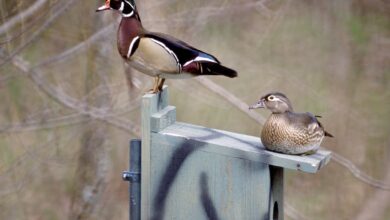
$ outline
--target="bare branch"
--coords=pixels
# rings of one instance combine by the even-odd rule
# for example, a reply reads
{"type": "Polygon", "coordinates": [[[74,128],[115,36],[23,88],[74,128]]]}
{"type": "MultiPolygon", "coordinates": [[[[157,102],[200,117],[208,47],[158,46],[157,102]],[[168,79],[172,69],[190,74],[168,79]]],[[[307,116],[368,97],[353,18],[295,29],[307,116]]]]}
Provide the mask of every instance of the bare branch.
{"type": "Polygon", "coordinates": [[[10,28],[11,29],[17,24],[35,14],[38,10],[42,8],[48,0],[36,0],[28,9],[18,14],[11,18],[6,22],[0,26],[0,35],[9,32],[10,28]]]}
{"type": "MultiPolygon", "coordinates": [[[[367,199],[363,207],[354,219],[359,220],[364,220],[368,219],[373,220],[378,220],[382,219],[388,207],[388,205],[390,201],[390,192],[384,192],[380,190],[377,190],[376,192],[367,199]]],[[[386,183],[390,184],[390,169],[386,169],[386,174],[385,179],[384,177],[386,183]]],[[[390,161],[388,160],[386,164],[386,168],[390,166],[390,161]]],[[[390,138],[389,141],[390,143],[390,138]]]]}
{"type": "Polygon", "coordinates": [[[48,18],[45,21],[42,26],[41,26],[26,40],[24,44],[23,44],[18,47],[11,53],[0,63],[0,67],[11,60],[11,59],[22,51],[29,45],[34,41],[41,35],[43,31],[47,29],[61,14],[65,12],[65,10],[75,2],[75,0],[69,0],[64,3],[62,2],[57,3],[56,7],[53,8],[54,13],[48,18]]]}
{"type": "Polygon", "coordinates": [[[332,152],[332,157],[331,159],[349,170],[356,178],[365,183],[373,187],[384,190],[390,190],[390,185],[386,184],[387,183],[376,179],[371,176],[370,176],[358,168],[353,162],[342,156],[336,153],[332,152]]]}
{"type": "Polygon", "coordinates": [[[45,79],[40,76],[41,74],[36,69],[34,70],[31,69],[29,64],[22,58],[16,55],[12,60],[13,65],[20,69],[25,74],[46,94],[54,100],[60,104],[69,108],[75,110],[81,114],[88,116],[101,121],[106,122],[121,129],[135,134],[139,136],[140,134],[140,129],[128,121],[125,121],[114,116],[107,116],[107,112],[100,109],[97,109],[80,102],[64,93],[60,88],[56,88],[48,83],[45,79]]]}
{"type": "Polygon", "coordinates": [[[203,77],[197,77],[196,80],[210,90],[219,95],[236,107],[243,112],[256,121],[261,124],[264,124],[266,120],[263,116],[259,114],[254,111],[250,111],[249,109],[249,105],[222,87],[215,83],[211,80],[207,78],[203,77]]]}
{"type": "Polygon", "coordinates": [[[50,9],[56,6],[54,5],[53,5],[48,8],[48,9],[41,13],[39,13],[28,20],[28,24],[23,24],[23,29],[19,31],[16,33],[12,33],[12,34],[7,32],[6,36],[8,36],[6,38],[1,40],[0,45],[9,43],[15,40],[20,37],[24,34],[33,29],[41,20],[46,18],[50,12],[50,9]]]}
{"type": "MultiPolygon", "coordinates": [[[[0,196],[4,196],[23,190],[24,186],[26,186],[37,173],[41,171],[40,166],[41,164],[48,163],[48,158],[41,158],[38,154],[39,152],[46,151],[48,147],[53,145],[53,141],[54,142],[58,140],[53,137],[48,140],[33,147],[25,147],[25,152],[21,155],[13,160],[11,164],[7,168],[4,172],[0,173],[0,179],[1,185],[0,196]],[[25,170],[20,168],[23,166],[28,166],[28,173],[21,175],[16,175],[19,177],[16,179],[9,177],[15,172],[19,172],[25,170]],[[27,163],[32,160],[33,160],[32,166],[27,163]]],[[[77,131],[73,131],[68,133],[63,143],[66,143],[79,133],[77,131]]]]}
{"type": "Polygon", "coordinates": [[[64,116],[52,119],[37,121],[31,121],[23,123],[4,126],[4,127],[0,128],[0,133],[20,132],[33,131],[37,130],[54,128],[78,124],[89,121],[90,119],[91,118],[80,117],[83,115],[79,114],[72,114],[70,115],[64,116]]]}
{"type": "MultiPolygon", "coordinates": [[[[209,22],[211,18],[209,17],[219,17],[223,16],[225,17],[228,12],[230,14],[228,15],[241,14],[246,11],[251,10],[258,8],[258,11],[262,11],[264,9],[259,7],[263,1],[251,1],[253,2],[248,2],[237,4],[233,4],[225,6],[204,6],[200,8],[193,8],[189,10],[182,11],[170,15],[170,18],[163,20],[170,20],[176,23],[186,23],[192,20],[191,18],[196,19],[201,19],[206,22],[209,22]]],[[[271,11],[269,10],[266,12],[268,13],[271,11]]],[[[159,21],[161,20],[156,20],[159,21]]]]}
{"type": "Polygon", "coordinates": [[[106,37],[105,36],[113,31],[115,26],[114,24],[110,24],[110,25],[102,29],[84,41],[69,49],[55,56],[41,62],[32,67],[33,68],[39,68],[44,66],[50,64],[61,61],[74,54],[80,52],[85,49],[86,49],[102,37],[106,37]]]}

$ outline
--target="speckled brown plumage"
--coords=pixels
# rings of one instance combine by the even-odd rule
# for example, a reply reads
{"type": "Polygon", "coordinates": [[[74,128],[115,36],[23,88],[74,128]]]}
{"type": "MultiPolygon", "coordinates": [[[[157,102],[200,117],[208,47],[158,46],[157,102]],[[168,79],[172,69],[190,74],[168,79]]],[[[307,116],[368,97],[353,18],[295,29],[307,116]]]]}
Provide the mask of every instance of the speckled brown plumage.
{"type": "Polygon", "coordinates": [[[302,154],[313,153],[319,148],[324,136],[332,136],[324,130],[323,126],[317,119],[317,117],[310,113],[297,113],[293,112],[292,105],[286,96],[281,93],[271,93],[262,97],[258,103],[250,108],[266,108],[272,111],[272,113],[269,117],[264,125],[260,135],[263,145],[269,150],[289,154],[302,154]]]}

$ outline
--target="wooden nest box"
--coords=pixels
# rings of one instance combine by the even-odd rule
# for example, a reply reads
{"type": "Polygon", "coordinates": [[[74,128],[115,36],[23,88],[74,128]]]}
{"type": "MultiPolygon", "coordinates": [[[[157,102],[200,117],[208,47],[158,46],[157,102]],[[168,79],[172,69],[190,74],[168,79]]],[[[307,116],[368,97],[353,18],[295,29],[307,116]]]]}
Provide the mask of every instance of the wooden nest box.
{"type": "Polygon", "coordinates": [[[298,170],[304,172],[315,173],[329,162],[331,152],[320,150],[315,154],[308,156],[295,156],[276,153],[265,150],[261,143],[260,138],[226,131],[219,130],[178,122],[176,120],[176,107],[168,105],[168,95],[167,86],[160,94],[146,94],[142,100],[142,135],[140,187],[140,201],[130,200],[139,210],[130,211],[137,214],[139,219],[146,220],[164,220],[178,219],[195,220],[210,219],[214,220],[283,219],[283,188],[284,169],[298,170]]]}

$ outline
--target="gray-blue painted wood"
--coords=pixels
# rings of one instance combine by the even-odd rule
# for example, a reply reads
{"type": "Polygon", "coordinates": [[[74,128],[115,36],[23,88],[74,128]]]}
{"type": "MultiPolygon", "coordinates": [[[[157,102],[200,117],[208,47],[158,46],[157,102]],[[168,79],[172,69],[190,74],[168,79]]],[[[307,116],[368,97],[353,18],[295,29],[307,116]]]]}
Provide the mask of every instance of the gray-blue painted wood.
{"type": "Polygon", "coordinates": [[[316,154],[309,156],[292,156],[266,151],[261,143],[260,139],[256,137],[176,122],[176,108],[168,105],[168,90],[165,86],[163,92],[156,95],[150,94],[144,96],[142,102],[142,128],[141,219],[149,220],[168,219],[192,219],[196,220],[207,219],[239,220],[244,219],[283,219],[283,169],[286,168],[310,173],[314,173],[327,164],[330,158],[330,152],[321,150],[316,154]]]}

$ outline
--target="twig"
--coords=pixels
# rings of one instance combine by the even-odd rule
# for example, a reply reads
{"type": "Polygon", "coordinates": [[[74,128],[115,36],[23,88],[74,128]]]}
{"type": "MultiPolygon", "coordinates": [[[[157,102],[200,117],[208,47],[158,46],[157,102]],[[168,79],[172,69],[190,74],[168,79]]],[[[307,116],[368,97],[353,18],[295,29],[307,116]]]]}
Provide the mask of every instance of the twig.
{"type": "MultiPolygon", "coordinates": [[[[39,158],[36,156],[37,152],[36,150],[32,150],[29,146],[22,155],[14,159],[11,165],[4,172],[0,173],[0,179],[2,188],[0,191],[0,196],[5,196],[19,191],[23,189],[23,188],[39,170],[38,165],[43,163],[47,163],[48,160],[39,158]],[[29,165],[29,169],[26,175],[16,175],[19,177],[16,181],[8,177],[13,172],[24,170],[25,169],[19,169],[22,165],[26,167],[29,156],[34,158],[30,160],[36,161],[31,165],[33,166],[29,165]],[[8,185],[12,185],[8,189],[4,189],[7,184],[6,181],[10,180],[14,181],[8,185]]],[[[58,139],[52,138],[39,145],[39,151],[45,151],[48,146],[52,146],[52,143],[58,139]]],[[[70,140],[78,132],[70,133],[66,139],[70,140]]],[[[37,145],[34,149],[38,148],[37,145]]]]}
{"type": "Polygon", "coordinates": [[[354,176],[361,181],[373,187],[384,190],[390,190],[390,185],[389,185],[382,181],[376,179],[360,170],[353,162],[340,155],[336,153],[332,152],[332,157],[331,159],[349,170],[353,175],[354,176]]]}
{"type": "Polygon", "coordinates": [[[12,60],[12,64],[23,72],[27,76],[46,94],[58,103],[71,109],[75,110],[79,113],[110,124],[125,131],[133,133],[139,136],[141,131],[131,123],[129,121],[125,121],[114,116],[107,116],[107,112],[95,108],[87,105],[78,101],[64,93],[60,88],[56,88],[51,85],[45,79],[41,77],[37,69],[33,70],[31,69],[29,64],[22,58],[16,55],[12,60]]]}
{"type": "Polygon", "coordinates": [[[113,31],[115,26],[114,24],[110,24],[110,25],[102,29],[84,41],[71,48],[70,48],[63,52],[55,56],[45,60],[39,63],[32,67],[33,69],[38,68],[40,68],[49,64],[50,64],[61,61],[72,55],[85,49],[89,47],[96,41],[102,37],[106,37],[105,36],[113,31]]]}
{"type": "Polygon", "coordinates": [[[60,2],[52,9],[55,11],[50,17],[46,19],[42,26],[41,26],[26,40],[24,44],[21,45],[14,50],[5,58],[3,60],[0,64],[0,67],[11,60],[11,59],[22,51],[29,45],[39,37],[42,33],[45,30],[70,6],[76,1],[74,0],[69,0],[64,3],[60,2]]]}
{"type": "Polygon", "coordinates": [[[0,35],[1,35],[7,32],[11,29],[17,24],[21,22],[22,20],[26,20],[29,17],[35,14],[38,10],[44,6],[44,4],[49,0],[36,0],[28,9],[18,14],[11,18],[6,22],[0,26],[0,35]]]}
{"type": "Polygon", "coordinates": [[[264,124],[266,120],[263,116],[259,114],[254,111],[249,111],[249,105],[222,87],[215,83],[211,80],[207,78],[203,77],[197,77],[196,80],[210,90],[214,92],[222,97],[233,105],[246,114],[256,121],[261,124],[264,124]]]}
{"type": "Polygon", "coordinates": [[[17,124],[8,125],[1,128],[0,129],[0,133],[22,132],[39,130],[43,129],[47,129],[66,126],[78,124],[89,121],[90,120],[89,118],[81,117],[81,114],[73,114],[65,116],[64,116],[52,119],[37,121],[31,121],[23,123],[17,124]]]}
{"type": "MultiPolygon", "coordinates": [[[[364,220],[368,219],[373,220],[379,220],[383,218],[386,211],[388,207],[388,205],[390,201],[390,192],[385,192],[378,190],[370,196],[362,207],[363,207],[359,212],[354,219],[359,220],[364,220]]],[[[386,171],[385,182],[390,183],[390,169],[386,169],[386,171]]],[[[386,164],[386,168],[390,166],[390,161],[388,160],[386,164]]],[[[389,141],[390,143],[390,138],[389,141]]]]}

